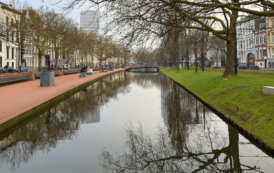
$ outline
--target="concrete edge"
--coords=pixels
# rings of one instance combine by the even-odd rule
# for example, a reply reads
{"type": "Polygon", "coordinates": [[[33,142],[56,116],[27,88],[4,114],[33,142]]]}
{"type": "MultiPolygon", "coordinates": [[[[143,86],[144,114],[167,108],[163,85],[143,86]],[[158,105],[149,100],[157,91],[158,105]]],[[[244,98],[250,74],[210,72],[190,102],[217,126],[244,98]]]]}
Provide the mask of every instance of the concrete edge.
{"type": "Polygon", "coordinates": [[[217,115],[225,122],[231,127],[236,130],[243,136],[249,140],[249,141],[268,155],[269,155],[274,158],[274,148],[272,147],[257,136],[247,130],[243,127],[239,125],[231,119],[206,102],[193,93],[182,85],[177,82],[170,77],[166,75],[166,74],[162,72],[162,73],[173,81],[181,87],[188,92],[198,100],[202,103],[214,113],[217,115]]]}
{"type": "Polygon", "coordinates": [[[1,124],[0,125],[0,134],[1,134],[11,128],[28,118],[38,113],[54,104],[58,103],[78,92],[86,88],[92,84],[104,78],[115,74],[121,72],[125,70],[120,70],[113,73],[106,73],[106,75],[100,77],[85,83],[78,86],[57,96],[25,112],[5,122],[1,124]]]}

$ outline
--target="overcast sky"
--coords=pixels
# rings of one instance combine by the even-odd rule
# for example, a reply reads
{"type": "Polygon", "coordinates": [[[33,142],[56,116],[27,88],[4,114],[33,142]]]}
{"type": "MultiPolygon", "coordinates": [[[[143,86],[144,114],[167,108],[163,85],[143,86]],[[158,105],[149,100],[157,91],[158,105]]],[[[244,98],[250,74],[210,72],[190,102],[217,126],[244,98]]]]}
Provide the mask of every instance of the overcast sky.
{"type": "MultiPolygon", "coordinates": [[[[67,0],[62,0],[62,2],[57,4],[56,3],[61,0],[18,0],[22,3],[26,1],[29,4],[35,9],[37,9],[42,6],[47,6],[51,9],[53,9],[57,12],[61,13],[63,12],[62,8],[67,2],[67,0]]],[[[90,5],[90,3],[85,3],[83,6],[76,8],[68,14],[64,14],[67,16],[74,19],[80,24],[80,14],[81,10],[87,10],[90,5]]],[[[11,1],[9,0],[0,0],[1,1],[8,4],[11,1]]]]}

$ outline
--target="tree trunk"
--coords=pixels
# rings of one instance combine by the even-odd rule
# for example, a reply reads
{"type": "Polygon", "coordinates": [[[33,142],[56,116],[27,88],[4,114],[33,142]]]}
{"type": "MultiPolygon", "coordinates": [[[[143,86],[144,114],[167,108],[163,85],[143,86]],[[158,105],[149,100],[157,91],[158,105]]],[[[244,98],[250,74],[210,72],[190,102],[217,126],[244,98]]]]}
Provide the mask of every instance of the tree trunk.
{"type": "Polygon", "coordinates": [[[55,70],[59,69],[58,68],[58,57],[59,55],[58,50],[55,50],[55,70]]]}
{"type": "MultiPolygon", "coordinates": [[[[226,61],[224,74],[223,77],[232,77],[236,76],[234,74],[233,64],[234,66],[234,44],[232,43],[228,43],[227,46],[227,57],[226,61]]],[[[234,40],[233,37],[232,39],[234,40]]],[[[234,35],[233,36],[234,38],[234,35]]]]}
{"type": "Polygon", "coordinates": [[[16,52],[18,52],[16,56],[18,57],[18,61],[17,64],[18,62],[17,68],[18,66],[18,73],[19,75],[21,71],[20,66],[21,68],[20,63],[21,59],[20,56],[21,56],[19,52],[20,52],[20,50],[18,46],[18,51],[16,52]]]}
{"type": "Polygon", "coordinates": [[[223,76],[224,77],[235,77],[234,72],[233,66],[234,64],[234,51],[235,53],[234,44],[235,46],[234,37],[236,29],[236,23],[238,16],[238,12],[233,10],[232,10],[232,16],[230,20],[230,28],[228,30],[228,40],[230,41],[227,41],[227,57],[225,66],[225,70],[223,76]]]}
{"type": "Polygon", "coordinates": [[[42,58],[43,54],[39,51],[38,52],[38,71],[41,72],[42,70],[42,58]]]}
{"type": "MultiPolygon", "coordinates": [[[[197,73],[197,49],[195,45],[194,51],[195,51],[195,73],[197,73]]],[[[196,45],[196,44],[195,44],[196,45]]]]}
{"type": "Polygon", "coordinates": [[[238,173],[242,173],[242,171],[239,155],[239,137],[237,131],[236,131],[230,127],[228,127],[229,137],[229,145],[230,153],[233,159],[231,160],[233,163],[235,172],[238,173]]]}

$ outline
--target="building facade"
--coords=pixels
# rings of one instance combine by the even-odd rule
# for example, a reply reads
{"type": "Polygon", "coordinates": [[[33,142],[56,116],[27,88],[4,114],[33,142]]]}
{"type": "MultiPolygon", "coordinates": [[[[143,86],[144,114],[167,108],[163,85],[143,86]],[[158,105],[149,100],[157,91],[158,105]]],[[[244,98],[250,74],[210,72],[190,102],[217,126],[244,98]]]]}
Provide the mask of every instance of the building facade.
{"type": "Polygon", "coordinates": [[[0,67],[9,66],[16,68],[17,66],[18,51],[18,47],[16,43],[16,34],[13,23],[20,19],[20,15],[21,13],[17,11],[10,5],[5,4],[1,2],[0,3],[0,26],[1,24],[0,33],[0,67]]]}
{"type": "Polygon", "coordinates": [[[266,27],[265,18],[258,18],[260,19],[255,19],[255,31],[254,40],[256,52],[255,58],[256,56],[255,65],[261,68],[267,68],[267,49],[266,32],[266,27]]]}
{"type": "Polygon", "coordinates": [[[267,68],[274,68],[274,33],[273,29],[274,23],[274,17],[266,17],[266,27],[267,43],[267,59],[266,64],[267,62],[267,68]]]}
{"type": "Polygon", "coordinates": [[[83,10],[85,11],[81,11],[80,16],[80,27],[84,32],[89,33],[94,33],[98,35],[100,34],[100,16],[99,11],[95,10],[97,11],[87,10],[83,10]]]}
{"type": "MultiPolygon", "coordinates": [[[[245,26],[242,22],[242,24],[240,24],[236,26],[237,36],[237,50],[238,60],[238,64],[241,66],[246,65],[245,50],[245,36],[244,32],[245,28],[245,26]]],[[[245,20],[243,19],[245,18],[241,18],[241,21],[245,20]]]]}

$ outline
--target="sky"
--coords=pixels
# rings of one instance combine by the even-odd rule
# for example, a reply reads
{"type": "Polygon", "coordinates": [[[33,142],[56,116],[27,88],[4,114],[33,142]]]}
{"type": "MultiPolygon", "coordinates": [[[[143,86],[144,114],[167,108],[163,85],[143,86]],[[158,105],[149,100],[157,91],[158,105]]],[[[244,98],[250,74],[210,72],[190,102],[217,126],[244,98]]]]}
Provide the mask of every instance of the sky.
{"type": "MultiPolygon", "coordinates": [[[[58,3],[60,0],[18,0],[22,3],[26,2],[31,5],[34,9],[37,9],[42,6],[47,6],[51,9],[55,9],[54,10],[59,13],[63,13],[66,16],[71,18],[75,20],[80,24],[80,14],[81,10],[87,10],[88,8],[91,4],[87,2],[88,3],[86,3],[80,7],[78,7],[73,10],[68,14],[64,13],[62,9],[63,6],[67,4],[67,0],[62,0],[60,1],[62,2],[58,3]],[[59,4],[56,4],[57,3],[59,4]]],[[[9,4],[10,0],[0,0],[1,1],[5,3],[9,4]]]]}

